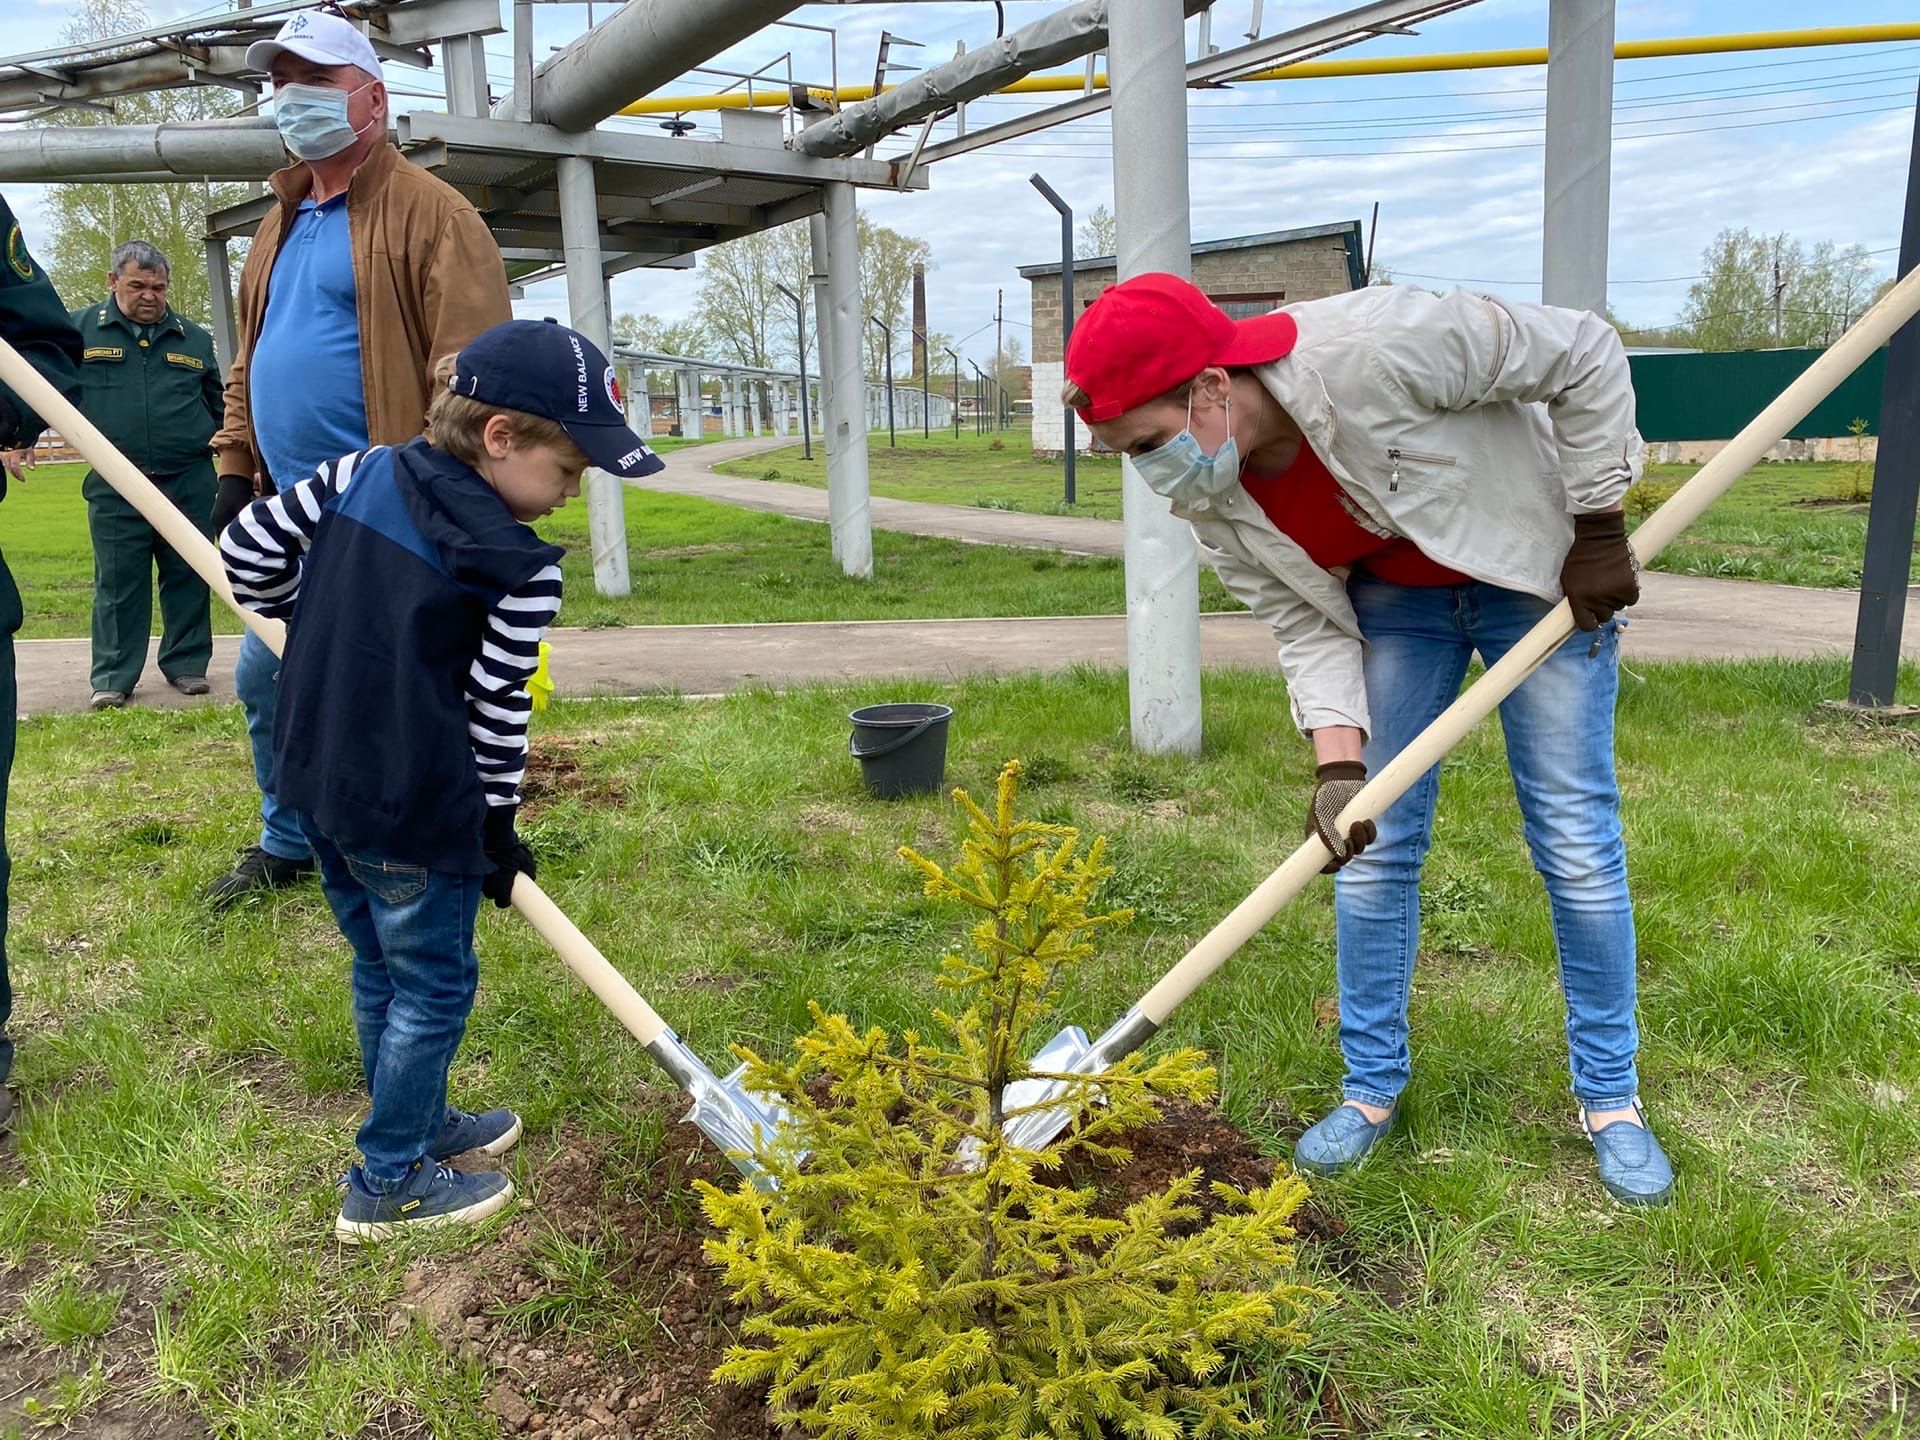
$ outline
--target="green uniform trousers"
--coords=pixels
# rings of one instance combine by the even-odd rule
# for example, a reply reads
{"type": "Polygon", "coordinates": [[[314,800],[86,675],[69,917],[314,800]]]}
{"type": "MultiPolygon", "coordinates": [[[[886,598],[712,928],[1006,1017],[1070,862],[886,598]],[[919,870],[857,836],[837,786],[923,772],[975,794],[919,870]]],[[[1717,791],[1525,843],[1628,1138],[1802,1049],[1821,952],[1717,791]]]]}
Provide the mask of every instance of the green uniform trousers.
{"type": "Polygon", "coordinates": [[[10,1070],[14,1048],[5,1031],[12,1009],[12,995],[6,951],[8,897],[11,863],[6,844],[6,817],[8,784],[15,753],[17,722],[17,694],[14,636],[23,620],[22,599],[4,557],[0,557],[0,1082],[4,1082],[10,1070]]]}
{"type": "MultiPolygon", "coordinates": [[[[158,663],[165,677],[206,676],[211,661],[212,637],[208,586],[136,510],[97,474],[89,472],[83,484],[95,561],[95,586],[92,613],[92,688],[129,694],[144,668],[151,629],[153,573],[157,565],[162,626],[158,663]]],[[[155,481],[159,488],[209,538],[216,481],[211,460],[181,475],[155,481]]]]}

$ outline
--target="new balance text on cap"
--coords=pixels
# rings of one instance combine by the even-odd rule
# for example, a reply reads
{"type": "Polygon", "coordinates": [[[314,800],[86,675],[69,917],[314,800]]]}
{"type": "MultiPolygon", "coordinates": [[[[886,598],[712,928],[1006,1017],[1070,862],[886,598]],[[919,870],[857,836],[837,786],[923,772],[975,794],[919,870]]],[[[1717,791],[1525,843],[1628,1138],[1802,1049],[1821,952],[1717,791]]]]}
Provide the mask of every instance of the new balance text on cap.
{"type": "Polygon", "coordinates": [[[659,472],[664,465],[626,421],[617,380],[607,357],[582,334],[549,321],[511,320],[483,332],[459,352],[449,386],[455,393],[492,405],[540,416],[559,423],[595,466],[626,480],[659,472]]]}

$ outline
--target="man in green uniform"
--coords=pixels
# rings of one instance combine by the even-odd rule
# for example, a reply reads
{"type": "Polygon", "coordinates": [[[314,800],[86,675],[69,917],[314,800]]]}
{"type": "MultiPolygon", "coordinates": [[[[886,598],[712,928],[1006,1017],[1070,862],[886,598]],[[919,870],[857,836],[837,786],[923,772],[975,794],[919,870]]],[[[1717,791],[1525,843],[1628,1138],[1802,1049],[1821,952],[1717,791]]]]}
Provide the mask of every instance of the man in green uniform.
{"type": "MultiPolygon", "coordinates": [[[[77,398],[80,340],[50,282],[28,254],[19,226],[4,196],[0,200],[0,334],[58,389],[77,398]]],[[[4,1031],[13,1005],[4,945],[10,860],[5,849],[5,814],[7,786],[15,750],[17,699],[13,636],[22,622],[22,600],[4,557],[0,555],[0,1129],[11,1113],[11,1096],[5,1085],[13,1057],[13,1044],[4,1031]]],[[[30,447],[44,427],[42,421],[6,386],[0,383],[0,452],[30,447]]],[[[4,497],[7,476],[0,474],[0,497],[4,497]]]]}
{"type": "MultiPolygon", "coordinates": [[[[216,482],[208,443],[224,413],[223,384],[211,338],[200,326],[173,311],[166,300],[171,268],[165,255],[144,241],[128,241],[112,251],[108,297],[72,314],[82,340],[81,409],[115,445],[208,536],[216,482]]],[[[162,631],[158,663],[167,680],[185,695],[205,695],[212,643],[208,586],[146,520],[99,475],[90,471],[83,483],[96,564],[92,621],[92,707],[98,710],[125,706],[145,665],[151,622],[153,572],[158,569],[162,631]]]]}

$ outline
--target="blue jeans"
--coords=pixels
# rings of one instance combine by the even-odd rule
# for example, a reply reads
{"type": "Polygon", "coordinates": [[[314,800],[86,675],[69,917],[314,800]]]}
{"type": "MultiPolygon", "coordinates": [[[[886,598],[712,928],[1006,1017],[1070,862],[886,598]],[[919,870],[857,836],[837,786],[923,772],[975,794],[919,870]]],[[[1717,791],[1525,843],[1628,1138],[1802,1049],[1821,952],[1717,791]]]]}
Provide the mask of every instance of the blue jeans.
{"type": "MultiPolygon", "coordinates": [[[[1636,951],[1613,758],[1613,720],[1618,681],[1618,621],[1596,633],[1575,633],[1499,707],[1526,842],[1547,889],[1565,1001],[1573,1094],[1595,1110],[1625,1106],[1637,1092],[1636,951]]],[[[1419,882],[1433,823],[1440,774],[1435,766],[1379,818],[1377,840],[1336,875],[1336,915],[1344,1098],[1391,1106],[1409,1079],[1408,998],[1419,937],[1419,882]]],[[[1370,774],[1376,774],[1455,698],[1475,649],[1491,666],[1551,608],[1537,597],[1481,583],[1416,589],[1356,575],[1348,591],[1369,646],[1364,673],[1373,729],[1363,754],[1370,774]]]]}
{"type": "Polygon", "coordinates": [[[279,803],[271,789],[273,734],[279,694],[277,682],[280,662],[269,647],[250,630],[242,638],[235,670],[236,691],[243,705],[261,803],[262,828],[260,847],[282,860],[301,861],[312,857],[300,812],[279,803]]]}
{"type": "Polygon", "coordinates": [[[447,1075],[463,1034],[477,989],[478,963],[473,944],[476,916],[482,897],[482,877],[448,873],[363,852],[344,851],[316,829],[308,831],[330,909],[353,950],[352,977],[353,1012],[372,1107],[356,1138],[367,1179],[378,1190],[402,1184],[447,1119],[447,1075]]]}

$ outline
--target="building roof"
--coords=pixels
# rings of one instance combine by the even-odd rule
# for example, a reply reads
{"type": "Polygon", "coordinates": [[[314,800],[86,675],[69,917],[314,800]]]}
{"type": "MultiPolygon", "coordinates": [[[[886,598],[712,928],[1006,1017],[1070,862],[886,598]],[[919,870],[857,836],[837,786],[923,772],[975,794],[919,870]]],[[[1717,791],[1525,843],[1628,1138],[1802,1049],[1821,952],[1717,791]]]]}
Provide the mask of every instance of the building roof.
{"type": "MultiPolygon", "coordinates": [[[[1351,278],[1355,290],[1366,284],[1362,223],[1355,221],[1308,226],[1192,244],[1191,254],[1196,257],[1207,254],[1260,247],[1280,243],[1338,236],[1345,241],[1351,278]]],[[[1020,276],[1031,281],[1059,275],[1062,267],[1059,261],[1018,267],[1020,276]]],[[[1117,268],[1117,256],[1076,258],[1073,264],[1074,273],[1117,268]]]]}

